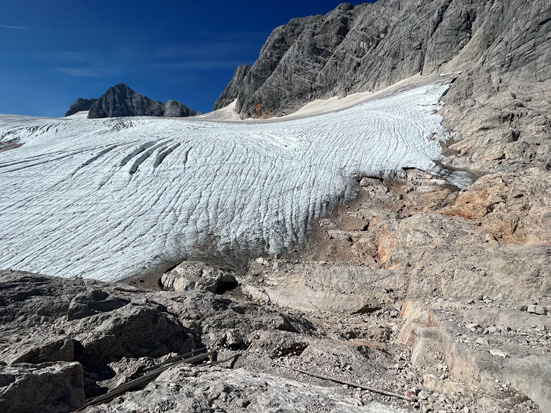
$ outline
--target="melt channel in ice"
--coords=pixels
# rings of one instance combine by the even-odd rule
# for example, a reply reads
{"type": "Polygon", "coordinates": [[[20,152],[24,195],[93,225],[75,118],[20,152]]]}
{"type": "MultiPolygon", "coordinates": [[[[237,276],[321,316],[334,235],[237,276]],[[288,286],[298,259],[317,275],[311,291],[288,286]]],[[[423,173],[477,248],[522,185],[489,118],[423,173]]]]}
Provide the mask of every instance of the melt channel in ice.
{"type": "Polygon", "coordinates": [[[354,178],[364,175],[382,175],[407,167],[436,172],[438,168],[433,161],[440,158],[441,148],[439,140],[445,136],[437,110],[439,99],[447,87],[439,85],[428,85],[325,115],[289,121],[258,123],[224,123],[195,120],[154,118],[82,119],[54,119],[0,116],[0,141],[18,140],[24,146],[0,153],[0,267],[68,277],[77,275],[104,280],[115,280],[139,274],[161,265],[191,258],[198,252],[278,253],[303,241],[309,225],[337,202],[351,197],[358,186],[354,178]]]}

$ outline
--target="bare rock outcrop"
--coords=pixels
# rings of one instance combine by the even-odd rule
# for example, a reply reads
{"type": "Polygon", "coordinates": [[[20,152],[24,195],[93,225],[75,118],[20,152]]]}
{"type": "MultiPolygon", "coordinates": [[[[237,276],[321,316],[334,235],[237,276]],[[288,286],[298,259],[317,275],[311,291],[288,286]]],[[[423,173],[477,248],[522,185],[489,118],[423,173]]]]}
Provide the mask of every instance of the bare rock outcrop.
{"type": "Polygon", "coordinates": [[[117,362],[125,358],[158,358],[174,353],[184,354],[200,345],[200,338],[183,324],[161,304],[148,301],[141,297],[143,290],[127,287],[123,288],[89,280],[55,278],[13,271],[0,271],[1,332],[0,349],[0,403],[3,411],[15,412],[34,411],[69,412],[83,405],[86,397],[94,396],[103,391],[100,382],[110,375],[109,363],[117,362]],[[29,392],[33,394],[33,398],[28,397],[29,392]]]}
{"type": "Polygon", "coordinates": [[[65,117],[71,116],[72,115],[78,112],[84,111],[88,111],[97,100],[98,99],[92,99],[78,98],[69,108],[65,115],[65,117]]]}
{"type": "Polygon", "coordinates": [[[232,289],[237,286],[237,282],[234,276],[228,271],[218,269],[204,263],[195,261],[186,261],[161,276],[160,283],[164,289],[182,292],[196,289],[200,289],[216,293],[221,293],[232,289]]]}
{"type": "Polygon", "coordinates": [[[85,397],[83,377],[83,369],[80,363],[74,362],[58,362],[32,365],[28,364],[19,364],[9,367],[0,365],[0,410],[7,413],[31,413],[39,411],[47,413],[71,412],[83,405],[85,401],[85,397]]]}
{"type": "Polygon", "coordinates": [[[341,394],[336,388],[309,385],[267,374],[253,373],[240,369],[229,372],[224,369],[213,369],[209,371],[180,367],[166,372],[155,382],[142,391],[124,397],[107,406],[87,408],[86,412],[103,412],[107,413],[124,412],[135,410],[143,412],[158,412],[161,405],[164,411],[198,412],[219,411],[234,413],[246,411],[263,412],[276,412],[287,411],[301,412],[305,411],[341,413],[407,413],[405,409],[388,407],[377,403],[371,403],[365,406],[358,403],[357,399],[341,394]]]}
{"type": "Polygon", "coordinates": [[[181,103],[175,100],[170,100],[165,103],[163,117],[188,117],[198,115],[194,110],[189,108],[181,103]]]}
{"type": "Polygon", "coordinates": [[[477,389],[484,389],[484,395],[479,395],[474,411],[548,411],[551,400],[546,384],[550,379],[548,346],[551,341],[549,321],[551,298],[551,249],[542,228],[549,228],[542,216],[551,213],[543,170],[534,167],[517,174],[500,172],[482,175],[473,185],[461,191],[448,185],[440,179],[416,170],[400,171],[392,178],[382,179],[365,177],[360,180],[363,197],[335,211],[334,215],[319,220],[311,233],[310,245],[298,261],[270,258],[257,259],[251,264],[249,278],[241,280],[243,291],[258,300],[314,313],[328,310],[332,315],[349,313],[363,299],[366,305],[358,312],[371,320],[362,325],[342,325],[343,335],[356,340],[391,340],[395,337],[411,349],[410,362],[421,372],[423,390],[417,395],[436,410],[449,408],[448,401],[477,389]],[[405,324],[373,323],[373,318],[382,314],[390,318],[402,316],[405,324]]]}
{"type": "Polygon", "coordinates": [[[214,108],[215,110],[223,108],[231,104],[238,97],[239,91],[240,86],[244,80],[250,69],[250,65],[241,65],[235,70],[233,78],[219,97],[216,102],[214,108]]]}
{"type": "Polygon", "coordinates": [[[76,359],[86,366],[96,367],[114,359],[125,357],[137,358],[146,356],[157,358],[170,353],[176,353],[183,354],[195,348],[198,340],[173,316],[161,305],[139,300],[134,301],[119,309],[84,318],[76,321],[65,329],[78,343],[76,359]]]}
{"type": "Polygon", "coordinates": [[[505,3],[481,0],[442,0],[427,2],[417,1],[381,0],[375,3],[356,6],[344,3],[328,14],[295,19],[273,31],[262,50],[258,59],[250,69],[238,69],[234,77],[215,105],[216,110],[237,99],[236,111],[244,118],[278,116],[291,113],[314,99],[330,97],[385,87],[415,74],[464,70],[456,90],[448,100],[475,99],[486,90],[521,80],[525,82],[541,82],[549,80],[551,74],[548,69],[551,58],[548,35],[550,29],[548,4],[543,0],[534,1],[527,4],[520,0],[505,3]]]}

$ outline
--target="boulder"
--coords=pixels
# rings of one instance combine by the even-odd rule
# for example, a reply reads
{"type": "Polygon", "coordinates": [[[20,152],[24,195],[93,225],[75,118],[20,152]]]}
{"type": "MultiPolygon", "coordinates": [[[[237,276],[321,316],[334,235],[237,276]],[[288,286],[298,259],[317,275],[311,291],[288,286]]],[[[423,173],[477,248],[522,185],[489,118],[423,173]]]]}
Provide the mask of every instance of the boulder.
{"type": "Polygon", "coordinates": [[[112,311],[84,318],[70,325],[67,329],[78,342],[75,352],[75,358],[80,361],[86,366],[93,368],[114,360],[124,357],[158,357],[173,352],[183,354],[195,349],[197,344],[194,336],[178,321],[176,317],[167,312],[166,308],[156,303],[138,300],[112,311]]]}
{"type": "Polygon", "coordinates": [[[3,358],[11,365],[22,363],[40,364],[41,363],[59,361],[74,361],[74,343],[72,339],[66,336],[54,337],[33,337],[29,339],[18,343],[9,356],[6,353],[3,358]]]}
{"type": "Polygon", "coordinates": [[[19,365],[10,367],[0,366],[0,411],[8,413],[32,413],[37,412],[52,413],[71,412],[83,405],[85,401],[85,397],[83,381],[83,369],[79,362],[59,362],[55,363],[47,363],[36,365],[19,365]]]}
{"type": "Polygon", "coordinates": [[[230,272],[214,268],[204,263],[196,261],[187,261],[182,263],[172,270],[164,274],[161,279],[161,284],[164,289],[180,292],[196,289],[204,290],[214,293],[221,293],[232,289],[237,286],[237,282],[234,276],[230,272]]]}
{"type": "Polygon", "coordinates": [[[112,297],[105,291],[94,289],[76,295],[72,300],[69,306],[67,314],[68,320],[70,321],[87,317],[104,312],[112,311],[124,306],[130,302],[130,300],[121,298],[112,297]]]}

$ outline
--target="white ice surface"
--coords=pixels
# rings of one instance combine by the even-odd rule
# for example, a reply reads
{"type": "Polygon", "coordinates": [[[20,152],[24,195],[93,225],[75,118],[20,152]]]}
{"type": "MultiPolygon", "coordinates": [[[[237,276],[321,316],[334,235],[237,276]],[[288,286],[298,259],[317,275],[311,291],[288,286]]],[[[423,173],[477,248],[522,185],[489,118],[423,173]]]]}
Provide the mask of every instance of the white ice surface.
{"type": "Polygon", "coordinates": [[[261,249],[269,253],[279,252],[302,241],[309,224],[339,200],[353,195],[356,176],[388,173],[408,166],[437,172],[433,160],[439,159],[441,150],[439,142],[446,135],[435,111],[445,86],[427,85],[406,92],[375,100],[338,112],[297,120],[248,124],[160,118],[78,119],[54,119],[0,116],[0,142],[18,139],[24,146],[0,153],[0,267],[61,276],[79,275],[104,280],[115,280],[138,274],[165,263],[186,259],[200,250],[248,251],[261,249]]]}

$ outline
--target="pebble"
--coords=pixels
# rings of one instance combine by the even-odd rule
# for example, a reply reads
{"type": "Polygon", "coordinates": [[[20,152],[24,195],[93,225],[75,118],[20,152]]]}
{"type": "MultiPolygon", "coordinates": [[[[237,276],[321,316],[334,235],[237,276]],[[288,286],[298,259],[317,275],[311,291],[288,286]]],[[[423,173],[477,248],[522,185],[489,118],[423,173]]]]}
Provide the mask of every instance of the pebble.
{"type": "Polygon", "coordinates": [[[491,355],[498,357],[504,358],[508,358],[509,357],[507,353],[501,350],[497,349],[492,349],[489,351],[491,355]]]}
{"type": "Polygon", "coordinates": [[[544,306],[536,305],[529,305],[527,309],[528,313],[539,315],[546,315],[547,313],[546,309],[544,306]]]}
{"type": "Polygon", "coordinates": [[[428,392],[427,392],[423,390],[418,393],[418,396],[419,400],[427,400],[429,396],[428,392]]]}
{"type": "Polygon", "coordinates": [[[476,343],[483,346],[489,346],[489,341],[487,339],[483,338],[477,338],[476,343]]]}

